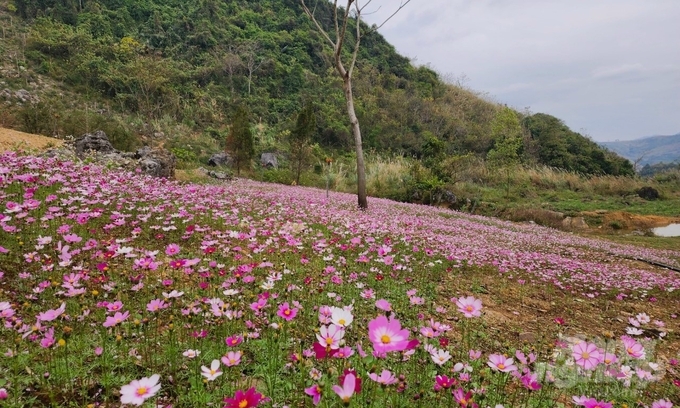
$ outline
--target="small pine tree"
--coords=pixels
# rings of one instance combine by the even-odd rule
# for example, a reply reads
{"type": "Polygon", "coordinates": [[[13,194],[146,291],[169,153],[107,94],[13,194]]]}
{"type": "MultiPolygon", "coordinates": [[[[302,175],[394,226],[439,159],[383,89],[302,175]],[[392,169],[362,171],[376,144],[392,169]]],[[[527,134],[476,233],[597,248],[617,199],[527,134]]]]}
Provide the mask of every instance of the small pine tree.
{"type": "Polygon", "coordinates": [[[299,185],[302,168],[308,155],[308,146],[312,136],[316,128],[316,118],[314,108],[311,104],[307,104],[302,109],[298,115],[295,127],[289,136],[291,160],[295,166],[295,182],[299,185]]]}
{"type": "Polygon", "coordinates": [[[242,167],[249,167],[251,161],[254,155],[254,139],[253,134],[250,128],[249,118],[249,114],[245,107],[239,105],[234,115],[230,132],[227,138],[227,152],[231,153],[238,176],[242,167]]]}

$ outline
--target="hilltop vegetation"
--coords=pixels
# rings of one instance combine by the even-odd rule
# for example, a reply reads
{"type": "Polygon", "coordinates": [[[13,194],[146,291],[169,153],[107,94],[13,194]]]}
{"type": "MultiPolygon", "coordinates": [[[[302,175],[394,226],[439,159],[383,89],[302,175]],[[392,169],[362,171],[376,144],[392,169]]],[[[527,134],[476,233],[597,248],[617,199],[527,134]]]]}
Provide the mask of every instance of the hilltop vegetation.
{"type": "MultiPolygon", "coordinates": [[[[14,90],[48,79],[56,84],[49,92],[37,85],[35,91],[41,95],[41,102],[3,108],[3,123],[32,132],[58,136],[77,135],[95,127],[104,128],[119,148],[131,149],[157,135],[187,164],[205,162],[209,154],[224,148],[231,120],[239,105],[246,105],[251,113],[256,153],[267,151],[289,152],[287,138],[304,103],[314,104],[316,117],[311,163],[322,162],[325,156],[343,156],[351,150],[352,140],[345,116],[342,90],[330,64],[329,53],[296,0],[266,0],[255,2],[204,0],[199,1],[119,0],[17,0],[4,4],[2,25],[7,42],[1,50],[6,57],[7,86],[14,90]]],[[[416,158],[442,183],[451,182],[451,174],[439,166],[443,158],[471,156],[482,158],[497,148],[491,124],[504,109],[496,103],[465,88],[446,83],[437,72],[425,66],[415,66],[376,32],[364,36],[354,81],[357,110],[367,151],[416,158]]],[[[513,112],[521,125],[517,159],[523,164],[541,164],[586,174],[632,175],[630,163],[606,151],[549,115],[513,112]]],[[[322,24],[330,25],[331,3],[320,2],[316,8],[322,24]]]]}

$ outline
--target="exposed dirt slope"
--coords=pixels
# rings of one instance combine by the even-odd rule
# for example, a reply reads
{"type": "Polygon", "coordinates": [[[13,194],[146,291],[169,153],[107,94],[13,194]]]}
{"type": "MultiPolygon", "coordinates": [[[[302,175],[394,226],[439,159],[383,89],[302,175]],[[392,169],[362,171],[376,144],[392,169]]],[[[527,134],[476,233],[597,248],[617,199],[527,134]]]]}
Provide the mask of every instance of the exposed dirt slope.
{"type": "Polygon", "coordinates": [[[10,129],[0,128],[0,152],[19,149],[28,150],[42,150],[49,147],[55,147],[64,144],[62,140],[44,136],[26,133],[10,129]]]}

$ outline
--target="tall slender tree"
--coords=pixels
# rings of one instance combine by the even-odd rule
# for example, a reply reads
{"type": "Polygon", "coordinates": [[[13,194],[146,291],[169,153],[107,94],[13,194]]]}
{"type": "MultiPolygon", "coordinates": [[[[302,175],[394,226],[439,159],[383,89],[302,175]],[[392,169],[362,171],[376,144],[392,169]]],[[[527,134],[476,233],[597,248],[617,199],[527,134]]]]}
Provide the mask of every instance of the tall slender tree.
{"type": "Polygon", "coordinates": [[[366,191],[366,179],[360,125],[355,111],[352,84],[352,77],[360,47],[362,37],[380,28],[410,2],[410,0],[400,0],[399,5],[393,13],[379,25],[374,25],[369,28],[361,23],[362,13],[371,4],[372,0],[346,0],[346,6],[343,10],[338,7],[338,0],[333,0],[333,29],[327,31],[319,22],[315,14],[316,7],[310,9],[305,0],[300,0],[305,13],[312,21],[317,29],[325,40],[333,49],[333,60],[336,71],[343,81],[343,89],[347,106],[347,111],[355,143],[357,167],[358,206],[365,210],[368,206],[366,191]],[[348,57],[342,52],[346,43],[350,46],[351,52],[348,57]],[[352,24],[354,24],[355,34],[351,36],[352,24]]]}
{"type": "Polygon", "coordinates": [[[237,175],[240,175],[240,171],[243,166],[248,166],[254,155],[254,138],[250,127],[248,110],[244,106],[240,105],[236,109],[229,134],[227,138],[227,152],[231,154],[237,171],[237,175]]]}
{"type": "Polygon", "coordinates": [[[316,128],[316,118],[313,104],[307,103],[298,114],[296,124],[289,136],[291,159],[295,166],[295,180],[296,184],[300,183],[300,176],[303,165],[308,155],[308,147],[312,136],[316,128]]]}

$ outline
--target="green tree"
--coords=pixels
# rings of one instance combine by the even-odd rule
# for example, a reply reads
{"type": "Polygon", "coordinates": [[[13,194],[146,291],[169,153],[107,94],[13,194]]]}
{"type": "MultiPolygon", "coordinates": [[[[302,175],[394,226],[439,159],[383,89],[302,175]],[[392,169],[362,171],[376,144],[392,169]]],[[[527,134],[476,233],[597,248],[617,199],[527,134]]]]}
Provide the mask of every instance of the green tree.
{"type": "Polygon", "coordinates": [[[249,114],[246,108],[239,104],[236,110],[229,135],[227,138],[227,151],[232,156],[237,172],[239,176],[241,168],[249,165],[254,155],[254,139],[253,134],[250,128],[249,118],[249,114]]]}
{"type": "Polygon", "coordinates": [[[294,164],[295,168],[295,179],[298,185],[302,168],[309,154],[309,142],[316,129],[316,118],[314,106],[311,104],[306,104],[299,113],[297,119],[295,127],[291,133],[290,131],[289,137],[291,160],[294,164]]]}
{"type": "Polygon", "coordinates": [[[519,164],[520,160],[519,152],[522,145],[522,128],[515,112],[507,107],[505,107],[496,114],[492,123],[492,139],[494,143],[493,147],[487,154],[487,161],[492,168],[504,174],[505,176],[506,198],[509,194],[510,185],[513,170],[519,164]]]}

